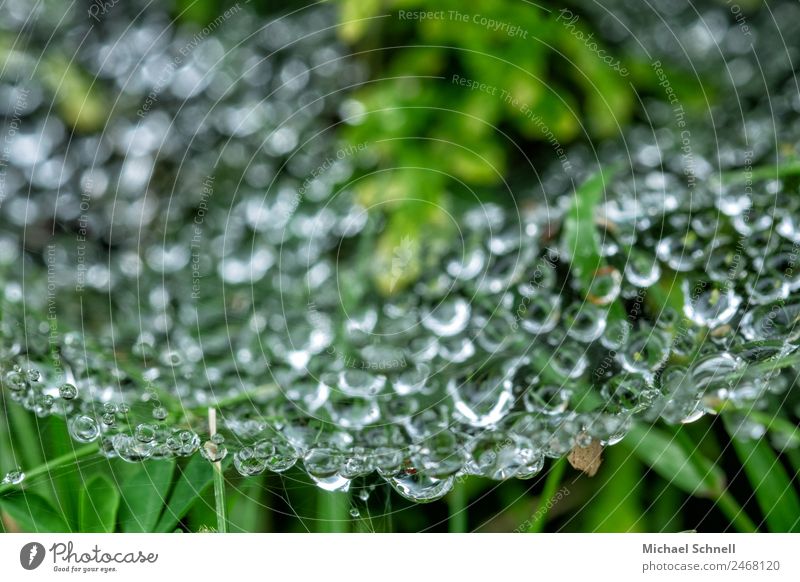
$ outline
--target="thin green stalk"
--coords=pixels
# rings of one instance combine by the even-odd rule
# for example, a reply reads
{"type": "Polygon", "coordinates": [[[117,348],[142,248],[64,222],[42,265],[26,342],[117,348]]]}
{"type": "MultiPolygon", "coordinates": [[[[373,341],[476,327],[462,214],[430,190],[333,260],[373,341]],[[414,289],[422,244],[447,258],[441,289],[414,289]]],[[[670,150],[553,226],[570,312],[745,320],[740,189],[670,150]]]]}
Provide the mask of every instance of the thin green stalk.
{"type": "Polygon", "coordinates": [[[761,167],[747,169],[740,169],[723,172],[721,176],[721,180],[723,184],[733,184],[748,181],[777,178],[800,174],[800,163],[794,160],[789,160],[780,165],[761,167]]]}
{"type": "Polygon", "coordinates": [[[449,531],[452,533],[464,533],[468,531],[467,497],[465,487],[463,482],[456,481],[452,490],[448,493],[447,500],[449,515],[448,521],[449,531]]]}
{"type": "Polygon", "coordinates": [[[341,492],[333,492],[318,488],[317,497],[317,516],[318,532],[325,533],[343,533],[348,531],[348,526],[351,519],[349,511],[350,509],[350,497],[349,493],[341,492]]]}
{"type": "Polygon", "coordinates": [[[745,367],[739,372],[731,375],[733,377],[742,376],[746,374],[769,374],[781,369],[793,366],[800,364],[800,351],[796,351],[786,355],[777,357],[753,364],[745,367]]]}
{"type": "Polygon", "coordinates": [[[552,466],[546,479],[538,507],[533,520],[528,530],[529,533],[537,533],[542,532],[546,523],[549,511],[547,507],[547,503],[555,494],[559,487],[566,468],[567,461],[566,458],[559,458],[552,466]]]}
{"type": "MultiPolygon", "coordinates": [[[[97,453],[98,447],[96,443],[93,443],[74,449],[70,452],[52,459],[30,470],[25,471],[25,480],[28,481],[41,475],[50,473],[52,470],[68,463],[76,462],[80,459],[91,455],[97,453]]],[[[18,486],[11,484],[0,485],[0,493],[18,486]]]]}
{"type": "MultiPolygon", "coordinates": [[[[215,511],[217,518],[217,533],[227,533],[226,503],[225,496],[225,480],[220,460],[212,463],[215,506],[215,511]]],[[[210,437],[213,437],[216,433],[216,409],[209,407],[208,412],[210,437]]]]}
{"type": "Polygon", "coordinates": [[[213,463],[214,479],[215,509],[217,517],[217,529],[218,533],[227,533],[227,524],[225,502],[225,479],[219,462],[213,463]]]}
{"type": "Polygon", "coordinates": [[[757,533],[758,529],[755,523],[747,515],[738,503],[729,492],[725,488],[715,499],[716,504],[722,512],[736,527],[738,532],[743,533],[757,533]]]}

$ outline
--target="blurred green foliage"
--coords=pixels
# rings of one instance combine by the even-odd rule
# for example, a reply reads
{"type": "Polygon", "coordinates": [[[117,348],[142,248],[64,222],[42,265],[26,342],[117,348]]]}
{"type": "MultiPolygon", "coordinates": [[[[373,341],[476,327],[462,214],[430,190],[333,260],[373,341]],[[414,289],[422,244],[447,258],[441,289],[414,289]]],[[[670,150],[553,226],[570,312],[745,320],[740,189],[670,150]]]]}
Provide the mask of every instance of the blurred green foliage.
{"type": "Polygon", "coordinates": [[[450,236],[447,208],[455,200],[496,199],[499,190],[510,189],[516,168],[531,162],[539,168],[564,156],[566,145],[576,140],[593,141],[619,135],[635,113],[635,86],[658,88],[653,72],[631,54],[619,55],[593,30],[589,19],[559,5],[546,8],[517,0],[477,0],[468,4],[455,0],[340,0],[340,35],[369,66],[371,80],[356,90],[353,102],[342,110],[348,127],[341,133],[347,142],[368,145],[371,161],[380,170],[359,178],[353,187],[364,205],[386,213],[389,226],[376,247],[375,272],[379,288],[386,293],[403,289],[411,281],[419,263],[430,259],[430,245],[419,245],[416,241],[433,233],[450,236]],[[387,275],[394,263],[405,239],[409,268],[400,282],[387,275]]]}

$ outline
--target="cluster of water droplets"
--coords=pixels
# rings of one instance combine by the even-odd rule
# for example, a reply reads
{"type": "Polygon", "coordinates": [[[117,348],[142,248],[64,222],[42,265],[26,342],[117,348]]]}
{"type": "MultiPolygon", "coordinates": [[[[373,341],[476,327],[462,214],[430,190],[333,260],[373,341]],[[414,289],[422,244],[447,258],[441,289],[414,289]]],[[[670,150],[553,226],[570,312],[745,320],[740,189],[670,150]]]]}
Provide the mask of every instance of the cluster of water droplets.
{"type": "MultiPolygon", "coordinates": [[[[688,189],[676,175],[639,164],[634,175],[612,182],[594,228],[603,264],[592,273],[582,273],[565,232],[573,193],[547,180],[548,196],[532,196],[522,213],[490,203],[452,214],[463,236],[436,250],[412,285],[387,297],[378,294],[367,257],[385,226],[384,217],[359,206],[348,191],[335,188],[355,173],[362,158],[337,144],[328,127],[346,96],[338,92],[361,74],[337,58],[338,46],[319,32],[331,15],[315,11],[276,21],[256,32],[245,13],[202,40],[168,85],[136,63],[138,54],[160,72],[192,37],[179,30],[156,52],[150,43],[163,24],[156,13],[127,34],[113,29],[89,45],[79,63],[117,88],[123,104],[103,134],[72,135],[47,110],[45,98],[27,103],[17,140],[38,140],[32,158],[10,159],[8,199],[2,207],[4,287],[0,328],[0,382],[11,398],[38,415],[63,414],[73,440],[98,444],[103,454],[133,462],[199,454],[211,462],[231,462],[245,476],[300,467],[323,489],[344,490],[356,479],[377,474],[407,498],[420,502],[440,498],[461,475],[527,479],[539,474],[547,458],[560,458],[576,447],[616,444],[636,419],[690,422],[723,406],[767,407],[793,385],[787,375],[765,372],[793,358],[800,337],[797,256],[798,183],[789,179],[758,181],[749,188],[708,184],[688,189]],[[38,172],[49,161],[71,170],[49,183],[38,172]],[[208,408],[218,408],[216,428],[208,425],[208,408]],[[307,40],[264,58],[300,36],[307,40]],[[253,31],[256,41],[238,43],[253,31]],[[219,64],[203,69],[214,55],[219,64]]],[[[18,482],[23,473],[14,471],[3,482],[18,482]]],[[[2,90],[11,96],[18,85],[6,83],[2,90]]]]}

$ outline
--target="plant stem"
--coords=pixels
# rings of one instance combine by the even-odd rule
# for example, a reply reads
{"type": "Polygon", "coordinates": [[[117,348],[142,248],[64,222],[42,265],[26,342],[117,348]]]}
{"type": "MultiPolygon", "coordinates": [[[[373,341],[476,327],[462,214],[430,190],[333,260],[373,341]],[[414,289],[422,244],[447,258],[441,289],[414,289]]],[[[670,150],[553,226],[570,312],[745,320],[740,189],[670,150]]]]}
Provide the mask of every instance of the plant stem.
{"type": "Polygon", "coordinates": [[[462,482],[456,481],[452,490],[448,493],[447,500],[449,515],[448,521],[449,531],[452,533],[464,533],[468,531],[467,497],[465,487],[462,482]]]}
{"type": "Polygon", "coordinates": [[[755,523],[747,515],[738,503],[729,492],[726,488],[715,498],[715,502],[724,515],[734,524],[740,533],[757,533],[758,529],[755,523]]]}
{"type": "Polygon", "coordinates": [[[795,160],[789,160],[780,165],[763,166],[748,170],[740,169],[723,172],[721,176],[721,180],[723,184],[734,184],[747,181],[776,178],[800,174],[800,164],[795,160]]]}
{"type": "Polygon", "coordinates": [[[768,374],[784,368],[800,364],[800,349],[787,355],[776,357],[744,367],[741,371],[731,376],[738,377],[742,376],[748,373],[761,373],[768,374]]]}
{"type": "Polygon", "coordinates": [[[546,523],[549,511],[546,505],[555,494],[560,484],[566,468],[567,459],[562,457],[553,464],[546,479],[537,510],[533,520],[528,530],[529,533],[538,533],[542,531],[546,523]]]}
{"type": "MultiPolygon", "coordinates": [[[[97,444],[93,443],[72,450],[70,452],[54,458],[38,466],[31,470],[25,472],[26,480],[48,473],[52,470],[63,465],[76,461],[81,458],[89,456],[97,452],[98,448],[97,444]]],[[[0,493],[18,486],[12,484],[0,485],[0,493]]]]}
{"type": "Polygon", "coordinates": [[[322,533],[342,533],[347,532],[350,519],[349,508],[350,510],[350,494],[345,492],[333,492],[318,488],[317,499],[317,509],[318,531],[322,533]]]}
{"type": "MultiPolygon", "coordinates": [[[[225,481],[221,463],[220,461],[215,461],[212,465],[214,476],[213,480],[214,486],[215,504],[215,508],[217,519],[217,529],[218,533],[227,533],[227,525],[225,499],[225,481]]],[[[216,409],[209,407],[208,412],[210,437],[213,437],[216,433],[216,409]]]]}

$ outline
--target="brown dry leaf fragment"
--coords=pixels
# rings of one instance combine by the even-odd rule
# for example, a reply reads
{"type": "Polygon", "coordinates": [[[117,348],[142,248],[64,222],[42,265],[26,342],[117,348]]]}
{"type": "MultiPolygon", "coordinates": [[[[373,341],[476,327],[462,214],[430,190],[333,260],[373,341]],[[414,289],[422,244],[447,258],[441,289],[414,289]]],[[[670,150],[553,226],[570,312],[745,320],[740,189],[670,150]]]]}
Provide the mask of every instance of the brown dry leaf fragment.
{"type": "Polygon", "coordinates": [[[603,448],[599,441],[593,440],[588,446],[584,447],[575,446],[570,452],[568,456],[568,460],[572,467],[585,473],[592,478],[597,472],[602,462],[602,454],[603,448]]]}

